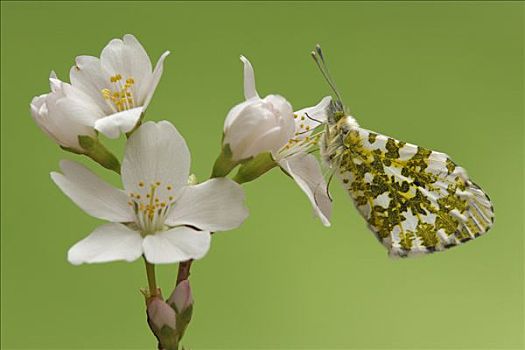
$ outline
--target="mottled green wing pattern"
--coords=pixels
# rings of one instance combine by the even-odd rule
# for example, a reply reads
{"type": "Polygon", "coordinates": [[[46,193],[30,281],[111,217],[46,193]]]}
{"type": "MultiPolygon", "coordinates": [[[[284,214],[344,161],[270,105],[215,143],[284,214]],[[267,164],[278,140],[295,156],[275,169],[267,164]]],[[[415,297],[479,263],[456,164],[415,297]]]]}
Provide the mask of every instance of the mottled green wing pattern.
{"type": "Polygon", "coordinates": [[[370,228],[387,248],[392,256],[408,256],[444,250],[477,237],[487,232],[494,222],[493,208],[489,198],[481,189],[469,179],[465,170],[454,163],[446,154],[429,150],[360,128],[351,128],[343,137],[344,149],[340,155],[339,168],[339,175],[361,214],[367,221],[370,228]]]}

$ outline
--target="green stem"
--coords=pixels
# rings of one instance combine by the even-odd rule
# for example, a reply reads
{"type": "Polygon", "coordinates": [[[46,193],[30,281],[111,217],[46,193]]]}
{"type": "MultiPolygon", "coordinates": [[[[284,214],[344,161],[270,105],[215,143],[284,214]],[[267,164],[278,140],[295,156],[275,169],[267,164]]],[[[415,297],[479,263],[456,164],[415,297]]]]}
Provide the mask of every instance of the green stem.
{"type": "Polygon", "coordinates": [[[120,175],[120,164],[117,158],[96,138],[90,137],[91,136],[79,135],[78,138],[80,146],[82,147],[84,151],[83,153],[107,169],[111,170],[120,175]]]}
{"type": "Polygon", "coordinates": [[[156,281],[155,270],[155,265],[148,262],[144,256],[144,261],[145,263],[148,282],[150,297],[154,297],[157,296],[158,292],[156,281]]]}
{"type": "Polygon", "coordinates": [[[225,145],[221,151],[220,155],[219,155],[214,164],[212,171],[211,178],[224,177],[230,173],[240,162],[232,160],[232,154],[229,145],[225,145]]]}
{"type": "Polygon", "coordinates": [[[271,154],[268,152],[266,153],[262,153],[242,165],[239,169],[237,173],[233,178],[233,180],[240,184],[252,181],[254,180],[268,171],[277,166],[277,163],[273,159],[271,154]]]}

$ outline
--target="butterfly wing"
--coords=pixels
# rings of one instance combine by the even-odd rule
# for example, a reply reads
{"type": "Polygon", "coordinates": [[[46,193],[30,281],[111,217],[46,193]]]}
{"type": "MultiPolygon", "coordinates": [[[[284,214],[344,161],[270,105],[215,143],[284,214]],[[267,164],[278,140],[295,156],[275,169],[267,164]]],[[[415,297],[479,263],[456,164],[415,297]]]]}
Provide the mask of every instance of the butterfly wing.
{"type": "Polygon", "coordinates": [[[370,228],[393,256],[406,256],[440,251],[473,239],[487,232],[494,222],[494,214],[491,202],[483,190],[469,179],[465,170],[456,164],[444,153],[433,151],[360,128],[355,126],[341,136],[343,146],[339,159],[339,175],[360,213],[368,223],[370,228]]]}

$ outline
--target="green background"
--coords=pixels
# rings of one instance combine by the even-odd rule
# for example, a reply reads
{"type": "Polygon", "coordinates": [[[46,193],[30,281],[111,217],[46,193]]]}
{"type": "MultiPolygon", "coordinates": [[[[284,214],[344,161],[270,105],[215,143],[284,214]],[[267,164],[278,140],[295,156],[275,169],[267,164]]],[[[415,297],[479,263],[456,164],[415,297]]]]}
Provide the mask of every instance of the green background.
{"type": "MultiPolygon", "coordinates": [[[[308,53],[318,41],[322,44],[345,101],[363,127],[450,154],[491,195],[496,211],[496,226],[488,235],[451,251],[411,260],[391,260],[366,227],[337,181],[330,186],[334,199],[333,227],[327,229],[312,217],[309,201],[292,181],[277,170],[245,186],[251,215],[240,229],[215,235],[208,257],[194,264],[191,280],[196,301],[194,318],[184,343],[193,349],[397,349],[516,349],[524,346],[523,171],[523,45],[523,3],[310,2],[224,3],[115,2],[111,3],[39,3],[2,2],[2,112],[2,241],[2,347],[6,349],[154,349],[154,340],[146,327],[143,300],[138,289],[147,285],[142,261],[73,267],[66,262],[66,250],[100,224],[71,203],[51,182],[48,175],[63,157],[82,161],[116,184],[117,177],[74,155],[60,151],[32,122],[28,108],[31,97],[48,91],[47,75],[52,68],[65,81],[76,54],[98,55],[107,42],[126,33],[135,33],[155,62],[164,49],[173,51],[165,63],[165,72],[148,113],[148,119],[172,121],[187,139],[193,156],[192,169],[200,179],[206,179],[219,149],[223,120],[230,107],[242,100],[242,66],[237,56],[242,53],[252,60],[260,94],[281,93],[298,109],[313,104],[329,92],[308,53]]],[[[171,288],[176,274],[176,265],[161,266],[157,275],[166,295],[171,288]]],[[[109,144],[121,155],[123,139],[109,144]]]]}

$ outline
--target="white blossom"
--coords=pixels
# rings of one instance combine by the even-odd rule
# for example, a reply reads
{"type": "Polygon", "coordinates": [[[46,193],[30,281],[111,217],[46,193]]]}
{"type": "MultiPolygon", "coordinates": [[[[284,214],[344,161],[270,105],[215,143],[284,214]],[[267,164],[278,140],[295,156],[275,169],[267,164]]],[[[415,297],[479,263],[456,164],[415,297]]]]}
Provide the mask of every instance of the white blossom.
{"type": "Polygon", "coordinates": [[[320,165],[316,157],[309,152],[317,146],[324,130],[319,131],[318,127],[324,125],[327,120],[327,113],[332,97],[325,97],[315,106],[301,109],[294,113],[290,104],[282,96],[270,95],[264,99],[260,99],[256,91],[253,67],[247,59],[241,56],[244,66],[244,92],[246,101],[234,107],[226,117],[224,143],[229,144],[235,159],[241,159],[256,155],[263,152],[269,152],[274,160],[284,171],[290,175],[307,196],[311,203],[315,213],[325,226],[329,226],[332,207],[326,182],[320,165]]]}
{"type": "Polygon", "coordinates": [[[76,63],[70,70],[70,84],[61,81],[52,73],[51,80],[51,93],[34,98],[31,104],[32,114],[39,126],[61,145],[81,151],[75,136],[82,135],[94,136],[96,130],[111,138],[116,138],[122,133],[127,133],[134,128],[149,104],[163,72],[163,63],[169,51],[162,54],[154,70],[149,57],[143,47],[133,35],[127,34],[121,39],[113,39],[104,47],[99,58],[91,56],[76,56],[76,63]]]}
{"type": "Polygon", "coordinates": [[[189,185],[190,155],[185,141],[171,123],[164,121],[158,123],[147,122],[135,131],[127,142],[122,168],[124,191],[116,188],[102,180],[82,165],[71,161],[61,161],[62,173],[52,172],[51,177],[64,193],[89,215],[111,222],[97,228],[94,232],[73,246],[68,253],[68,260],[73,264],[105,262],[119,260],[133,261],[144,254],[147,261],[154,264],[179,262],[203,257],[210,247],[210,232],[229,230],[239,226],[248,215],[244,202],[244,193],[239,185],[226,178],[212,179],[197,185],[189,185]]]}
{"type": "Polygon", "coordinates": [[[245,101],[237,105],[230,110],[225,120],[223,145],[229,145],[234,162],[254,157],[263,152],[276,152],[287,142],[294,132],[293,111],[289,102],[280,95],[269,95],[261,99],[256,91],[254,73],[251,63],[245,57],[241,56],[244,66],[244,87],[245,101]]]}

